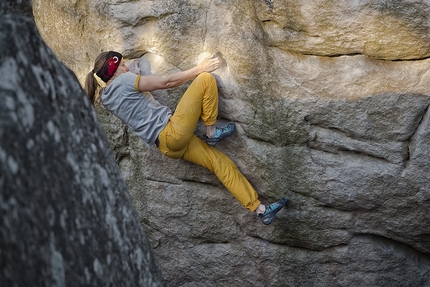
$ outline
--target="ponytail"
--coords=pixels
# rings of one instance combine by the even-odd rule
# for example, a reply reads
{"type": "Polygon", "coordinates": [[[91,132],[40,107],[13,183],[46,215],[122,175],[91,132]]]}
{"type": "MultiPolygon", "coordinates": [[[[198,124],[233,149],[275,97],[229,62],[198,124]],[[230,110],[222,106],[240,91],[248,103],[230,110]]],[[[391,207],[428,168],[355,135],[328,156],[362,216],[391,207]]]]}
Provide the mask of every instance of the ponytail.
{"type": "Polygon", "coordinates": [[[85,81],[85,86],[84,88],[92,104],[94,105],[96,101],[96,94],[97,90],[101,87],[97,80],[94,76],[94,72],[92,70],[91,72],[87,74],[85,81]]]}
{"type": "Polygon", "coordinates": [[[108,56],[108,52],[103,52],[96,58],[93,70],[86,75],[84,89],[93,105],[97,102],[100,91],[101,85],[100,85],[98,80],[94,77],[95,72],[101,69],[108,56]]]}

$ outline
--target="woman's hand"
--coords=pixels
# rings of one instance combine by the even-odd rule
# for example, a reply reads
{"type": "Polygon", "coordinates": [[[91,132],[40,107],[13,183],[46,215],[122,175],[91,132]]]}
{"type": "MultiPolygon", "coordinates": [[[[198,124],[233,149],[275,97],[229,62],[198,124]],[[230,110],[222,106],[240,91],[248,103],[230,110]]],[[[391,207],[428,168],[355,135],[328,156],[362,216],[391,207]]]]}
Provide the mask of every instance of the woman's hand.
{"type": "Polygon", "coordinates": [[[219,68],[221,64],[221,62],[218,57],[214,58],[210,57],[206,58],[198,65],[198,66],[202,72],[212,72],[219,68]]]}

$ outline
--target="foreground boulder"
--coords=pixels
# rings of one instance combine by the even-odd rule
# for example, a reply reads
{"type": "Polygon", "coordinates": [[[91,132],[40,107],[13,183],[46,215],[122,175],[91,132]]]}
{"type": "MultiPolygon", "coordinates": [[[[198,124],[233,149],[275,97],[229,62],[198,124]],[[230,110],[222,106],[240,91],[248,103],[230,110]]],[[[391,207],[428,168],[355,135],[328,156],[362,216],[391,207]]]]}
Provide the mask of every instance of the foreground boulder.
{"type": "MultiPolygon", "coordinates": [[[[220,184],[216,177],[202,168],[182,161],[165,158],[153,147],[149,149],[114,117],[100,106],[97,111],[124,175],[135,205],[169,285],[176,286],[425,286],[430,284],[430,211],[430,144],[429,109],[430,57],[429,39],[430,7],[428,1],[295,1],[291,0],[219,1],[80,1],[75,3],[59,0],[51,2],[34,0],[35,17],[43,36],[56,53],[81,79],[92,67],[94,59],[101,50],[118,50],[130,58],[140,58],[142,73],[164,74],[188,68],[197,63],[200,57],[221,51],[228,66],[215,72],[221,96],[220,119],[237,122],[237,133],[216,146],[229,155],[256,188],[265,203],[285,195],[291,201],[270,226],[263,226],[256,216],[243,209],[220,184]],[[75,50],[71,44],[85,48],[75,50]]],[[[184,91],[184,87],[153,94],[159,99],[173,108],[184,91]]]]}
{"type": "Polygon", "coordinates": [[[132,205],[128,192],[103,131],[98,123],[96,115],[73,73],[58,61],[50,49],[45,46],[32,20],[9,13],[0,17],[0,45],[2,49],[0,56],[0,263],[0,286],[163,286],[163,279],[137,215],[132,205]]]}

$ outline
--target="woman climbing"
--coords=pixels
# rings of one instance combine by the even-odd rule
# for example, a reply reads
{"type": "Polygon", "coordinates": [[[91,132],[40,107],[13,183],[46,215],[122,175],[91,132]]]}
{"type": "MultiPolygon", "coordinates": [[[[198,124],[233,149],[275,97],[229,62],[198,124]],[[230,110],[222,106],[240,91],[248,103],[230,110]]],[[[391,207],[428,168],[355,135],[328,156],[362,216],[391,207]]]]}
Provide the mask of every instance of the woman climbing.
{"type": "Polygon", "coordinates": [[[148,147],[155,144],[162,153],[171,158],[181,158],[205,167],[214,173],[224,185],[243,206],[252,212],[256,212],[263,223],[267,225],[272,222],[276,214],[286,203],[288,199],[282,198],[271,205],[264,205],[259,201],[257,193],[231,160],[224,154],[214,147],[219,141],[231,135],[235,129],[235,124],[231,123],[223,128],[216,127],[218,111],[218,92],[215,78],[209,73],[219,68],[221,61],[217,58],[208,58],[204,60],[197,66],[188,70],[175,73],[165,77],[153,76],[141,76],[131,72],[125,63],[121,53],[111,51],[102,53],[97,57],[92,71],[87,75],[85,83],[85,91],[94,105],[97,95],[105,107],[129,126],[131,130],[143,140],[148,147]],[[174,113],[166,106],[161,105],[148,93],[155,90],[173,88],[181,85],[195,78],[179,102],[174,113]],[[205,142],[193,134],[200,117],[206,128],[205,142]],[[94,75],[98,76],[107,85],[103,88],[100,86],[94,75]]]}

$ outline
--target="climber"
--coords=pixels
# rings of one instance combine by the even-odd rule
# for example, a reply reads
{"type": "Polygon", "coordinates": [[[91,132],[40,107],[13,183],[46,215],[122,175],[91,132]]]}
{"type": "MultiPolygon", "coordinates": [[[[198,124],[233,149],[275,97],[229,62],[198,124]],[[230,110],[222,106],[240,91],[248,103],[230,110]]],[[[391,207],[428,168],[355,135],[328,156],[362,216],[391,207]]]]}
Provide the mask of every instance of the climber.
{"type": "Polygon", "coordinates": [[[92,103],[100,100],[103,105],[130,127],[133,132],[142,139],[148,147],[154,144],[165,155],[172,158],[181,158],[205,167],[215,173],[222,183],[243,206],[258,215],[263,223],[267,225],[272,222],[276,214],[286,203],[288,199],[282,198],[276,202],[269,205],[263,205],[258,198],[257,193],[231,160],[224,154],[214,147],[219,141],[231,135],[235,130],[235,124],[231,123],[222,128],[216,126],[218,111],[218,93],[215,78],[209,73],[220,67],[221,61],[217,58],[207,58],[193,68],[163,77],[155,76],[143,76],[130,72],[121,54],[117,52],[111,51],[101,53],[95,61],[93,69],[87,76],[85,82],[85,90],[92,103]],[[173,88],[181,85],[195,78],[180,100],[174,113],[167,106],[163,106],[148,93],[155,90],[173,88]],[[193,134],[200,117],[206,128],[205,142],[193,134]],[[98,76],[106,85],[103,89],[94,75],[98,76]]]}

